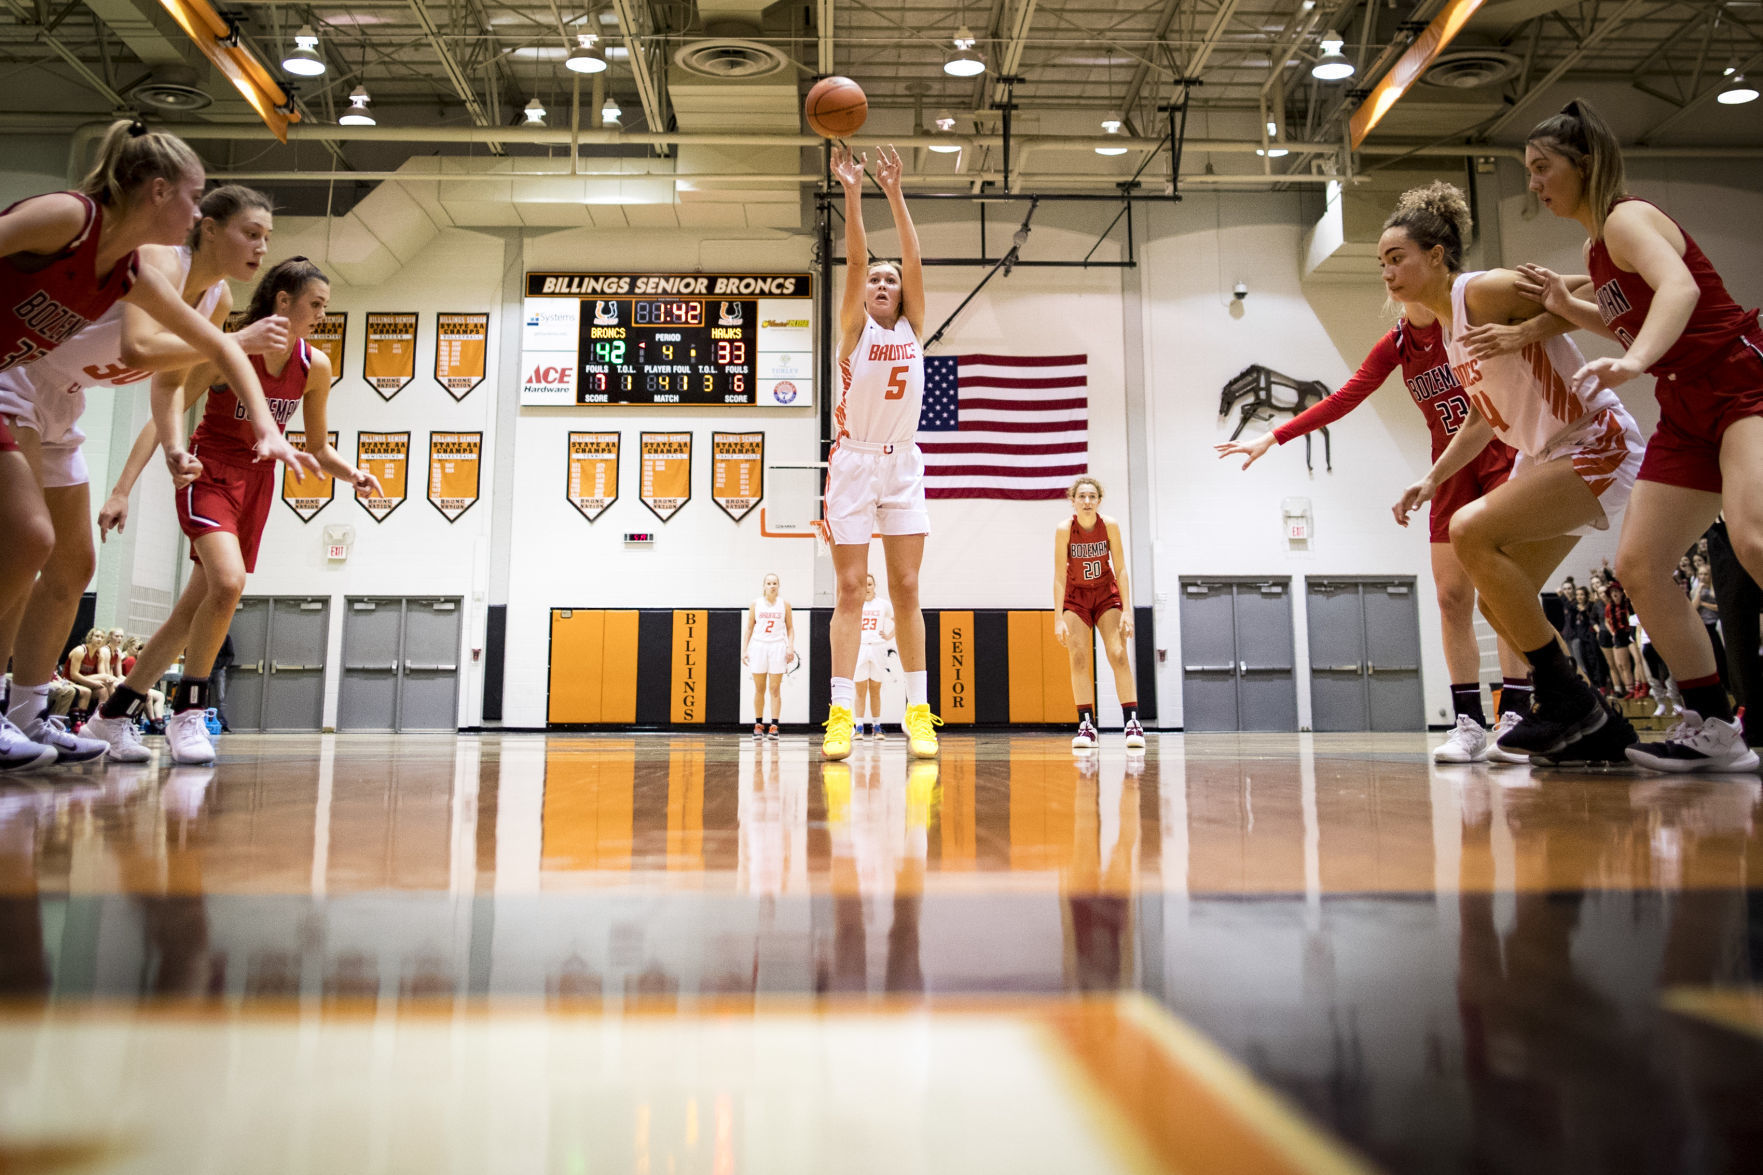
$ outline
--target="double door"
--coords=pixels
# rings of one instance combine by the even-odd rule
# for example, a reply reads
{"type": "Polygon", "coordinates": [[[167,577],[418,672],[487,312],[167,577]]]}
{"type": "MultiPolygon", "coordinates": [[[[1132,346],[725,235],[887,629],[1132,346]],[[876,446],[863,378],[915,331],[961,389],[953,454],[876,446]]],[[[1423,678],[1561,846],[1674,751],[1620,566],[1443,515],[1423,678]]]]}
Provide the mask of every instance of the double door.
{"type": "Polygon", "coordinates": [[[1192,731],[1295,731],[1297,727],[1293,629],[1289,578],[1182,578],[1181,634],[1183,659],[1184,730],[1192,731]]]}
{"type": "Polygon", "coordinates": [[[329,600],[324,597],[245,597],[239,601],[229,631],[234,646],[234,662],[228,673],[222,704],[230,726],[235,731],[314,731],[322,729],[325,661],[329,629],[329,600]]]}
{"type": "Polygon", "coordinates": [[[1415,731],[1425,729],[1415,582],[1412,578],[1329,577],[1307,579],[1307,621],[1310,653],[1312,726],[1315,731],[1415,731]]]}
{"type": "Polygon", "coordinates": [[[455,731],[458,727],[457,717],[461,620],[460,598],[351,597],[347,600],[343,637],[343,670],[336,727],[340,730],[381,731],[455,731]]]}

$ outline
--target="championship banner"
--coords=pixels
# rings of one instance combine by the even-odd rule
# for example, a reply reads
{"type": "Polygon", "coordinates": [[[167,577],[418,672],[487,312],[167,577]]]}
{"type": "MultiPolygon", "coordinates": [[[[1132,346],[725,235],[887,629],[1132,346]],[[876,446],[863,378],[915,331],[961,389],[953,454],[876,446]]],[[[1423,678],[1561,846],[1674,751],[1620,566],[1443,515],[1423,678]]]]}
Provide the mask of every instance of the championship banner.
{"type": "Polygon", "coordinates": [[[390,400],[414,378],[416,337],[418,317],[415,313],[370,313],[366,315],[366,340],[363,377],[384,399],[390,400]]]}
{"type": "MultiPolygon", "coordinates": [[[[306,471],[304,481],[296,482],[291,469],[283,466],[281,498],[304,522],[308,522],[334,500],[334,479],[329,473],[306,471]]],[[[284,436],[296,450],[307,451],[305,432],[289,430],[284,436]]],[[[338,440],[338,432],[328,432],[329,443],[334,449],[338,440]]]]}
{"type": "Polygon", "coordinates": [[[428,501],[451,523],[455,521],[478,500],[480,487],[481,451],[483,435],[482,431],[465,433],[430,433],[428,501]]]}
{"type": "Polygon", "coordinates": [[[411,434],[407,431],[394,433],[358,433],[357,466],[379,479],[384,497],[357,497],[357,501],[377,522],[382,522],[407,498],[407,480],[411,434]]]}
{"type": "Polygon", "coordinates": [[[487,366],[487,337],[489,318],[488,313],[440,313],[437,317],[437,340],[434,374],[436,381],[457,400],[461,400],[478,386],[485,378],[487,366]]]}
{"type": "Polygon", "coordinates": [[[343,376],[347,322],[347,312],[330,312],[325,314],[309,333],[307,339],[309,345],[325,354],[331,363],[333,386],[343,376]]]}
{"type": "Polygon", "coordinates": [[[664,524],[691,499],[691,468],[692,434],[688,432],[642,432],[640,436],[641,469],[640,499],[664,524]]]}
{"type": "Polygon", "coordinates": [[[592,524],[618,497],[620,433],[570,432],[568,436],[567,499],[592,524]]]}
{"type": "Polygon", "coordinates": [[[763,497],[763,471],[764,433],[712,433],[713,478],[712,493],[713,501],[738,523],[759,504],[763,497]]]}

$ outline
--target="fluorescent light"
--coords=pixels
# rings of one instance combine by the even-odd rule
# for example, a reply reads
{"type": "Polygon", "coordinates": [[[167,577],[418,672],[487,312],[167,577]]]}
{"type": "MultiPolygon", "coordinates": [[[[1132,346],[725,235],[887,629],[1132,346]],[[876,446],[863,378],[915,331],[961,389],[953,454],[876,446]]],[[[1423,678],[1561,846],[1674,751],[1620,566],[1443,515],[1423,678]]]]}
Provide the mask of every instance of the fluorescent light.
{"type": "Polygon", "coordinates": [[[370,98],[364,86],[358,85],[349,97],[350,109],[338,118],[339,125],[358,126],[369,126],[376,125],[376,121],[367,108],[370,98]]]}
{"type": "Polygon", "coordinates": [[[1265,149],[1257,148],[1255,152],[1258,156],[1264,156],[1270,158],[1277,158],[1286,156],[1290,153],[1287,148],[1279,146],[1271,146],[1265,149]]]}
{"type": "Polygon", "coordinates": [[[1320,42],[1323,53],[1311,70],[1313,76],[1322,81],[1336,81],[1350,77],[1356,72],[1354,64],[1341,53],[1344,41],[1336,31],[1330,30],[1325,33],[1320,42]]]}
{"type": "Polygon", "coordinates": [[[294,36],[295,46],[282,61],[282,69],[291,74],[306,77],[322,75],[327,68],[316,52],[318,37],[310,25],[303,25],[294,36]]]}
{"type": "Polygon", "coordinates": [[[613,97],[608,95],[601,108],[600,114],[602,123],[608,125],[616,125],[621,123],[622,110],[613,97]]]}
{"type": "Polygon", "coordinates": [[[527,124],[542,126],[546,125],[545,121],[548,111],[535,96],[525,107],[524,112],[527,124]]]}
{"type": "Polygon", "coordinates": [[[590,33],[578,34],[579,47],[571,51],[565,62],[566,68],[576,73],[593,74],[605,71],[609,67],[605,55],[597,46],[597,35],[590,33]]]}
{"type": "Polygon", "coordinates": [[[957,52],[946,60],[943,69],[948,75],[960,77],[971,77],[985,72],[986,67],[983,60],[968,48],[957,52]]]}

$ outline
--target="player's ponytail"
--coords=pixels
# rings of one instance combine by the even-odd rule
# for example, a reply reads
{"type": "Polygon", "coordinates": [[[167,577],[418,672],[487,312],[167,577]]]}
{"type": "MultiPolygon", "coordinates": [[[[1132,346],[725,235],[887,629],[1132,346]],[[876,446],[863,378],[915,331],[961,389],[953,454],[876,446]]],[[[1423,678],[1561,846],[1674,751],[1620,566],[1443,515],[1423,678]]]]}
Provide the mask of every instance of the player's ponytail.
{"type": "Polygon", "coordinates": [[[1428,251],[1435,247],[1442,247],[1445,266],[1450,273],[1462,272],[1465,245],[1472,232],[1472,220],[1467,199],[1459,188],[1442,180],[1425,186],[1409,189],[1399,199],[1395,210],[1383,225],[1385,229],[1396,227],[1403,229],[1421,250],[1428,251]]]}
{"type": "Polygon", "coordinates": [[[1560,111],[1537,125],[1526,138],[1527,145],[1534,143],[1569,162],[1579,170],[1584,187],[1582,199],[1591,209],[1594,240],[1601,237],[1605,220],[1618,198],[1626,194],[1625,170],[1619,142],[1608,124],[1585,100],[1576,98],[1560,111]]]}
{"type": "Polygon", "coordinates": [[[202,239],[202,226],[210,219],[223,228],[234,216],[247,209],[254,208],[272,214],[274,210],[270,198],[262,192],[240,185],[230,184],[218,187],[205,194],[200,203],[201,218],[192,230],[187,243],[192,252],[199,250],[202,239]]]}
{"type": "Polygon", "coordinates": [[[183,178],[203,175],[202,162],[188,145],[171,134],[151,131],[140,120],[119,120],[111,125],[100,144],[94,165],[81,184],[79,190],[100,204],[113,208],[121,208],[141,185],[159,177],[173,183],[183,178]]]}
{"type": "Polygon", "coordinates": [[[286,292],[292,297],[298,296],[313,280],[329,283],[328,277],[318,266],[304,256],[293,256],[271,267],[260,280],[251,297],[245,316],[245,325],[274,315],[277,295],[286,292]]]}

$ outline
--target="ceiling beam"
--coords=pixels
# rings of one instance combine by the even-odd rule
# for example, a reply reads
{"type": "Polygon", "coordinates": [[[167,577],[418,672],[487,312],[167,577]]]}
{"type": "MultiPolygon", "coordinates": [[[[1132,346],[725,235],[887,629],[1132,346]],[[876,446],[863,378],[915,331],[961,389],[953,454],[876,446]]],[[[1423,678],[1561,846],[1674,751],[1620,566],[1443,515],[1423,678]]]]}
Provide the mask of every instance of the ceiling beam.
{"type": "Polygon", "coordinates": [[[70,66],[80,79],[106,99],[116,111],[128,109],[129,103],[100,76],[84,63],[74,51],[50,32],[38,26],[37,15],[17,0],[4,0],[6,6],[15,13],[21,25],[38,28],[37,38],[70,66]]]}
{"type": "MultiPolygon", "coordinates": [[[[1128,83],[1120,105],[1121,111],[1130,117],[1130,112],[1135,108],[1144,86],[1149,79],[1152,69],[1149,62],[1141,61],[1128,83]]],[[[1164,40],[1173,25],[1183,0],[1166,0],[1152,31],[1153,42],[1164,40]]]]}
{"type": "Polygon", "coordinates": [[[1627,0],[1594,29],[1587,32],[1573,49],[1547,73],[1517,98],[1511,106],[1483,130],[1480,136],[1484,139],[1490,139],[1520,114],[1533,100],[1559,80],[1592,50],[1631,17],[1639,14],[1647,5],[1647,0],[1627,0]]]}
{"type": "MultiPolygon", "coordinates": [[[[477,126],[490,126],[492,120],[473,90],[470,83],[428,12],[423,0],[408,0],[408,6],[427,39],[431,49],[437,54],[443,70],[456,94],[463,103],[477,126]]],[[[488,146],[494,154],[504,154],[501,143],[493,142],[488,146]]]]}
{"type": "MultiPolygon", "coordinates": [[[[613,0],[613,5],[625,43],[645,122],[645,128],[652,133],[664,132],[667,128],[667,120],[659,85],[647,56],[647,47],[642,35],[647,31],[646,24],[639,19],[637,0],[613,0]]],[[[641,10],[647,14],[646,6],[641,10]]]]}
{"type": "MultiPolygon", "coordinates": [[[[1013,13],[1007,9],[1009,22],[997,60],[997,77],[1017,77],[1026,47],[1026,41],[1033,19],[1038,0],[1014,0],[1013,13]]],[[[993,86],[992,93],[994,102],[1001,103],[1008,101],[1010,96],[1010,87],[1001,81],[993,86]]]]}
{"type": "Polygon", "coordinates": [[[817,16],[816,21],[818,36],[817,73],[822,76],[830,75],[834,69],[835,9],[834,0],[817,0],[817,16]]]}

